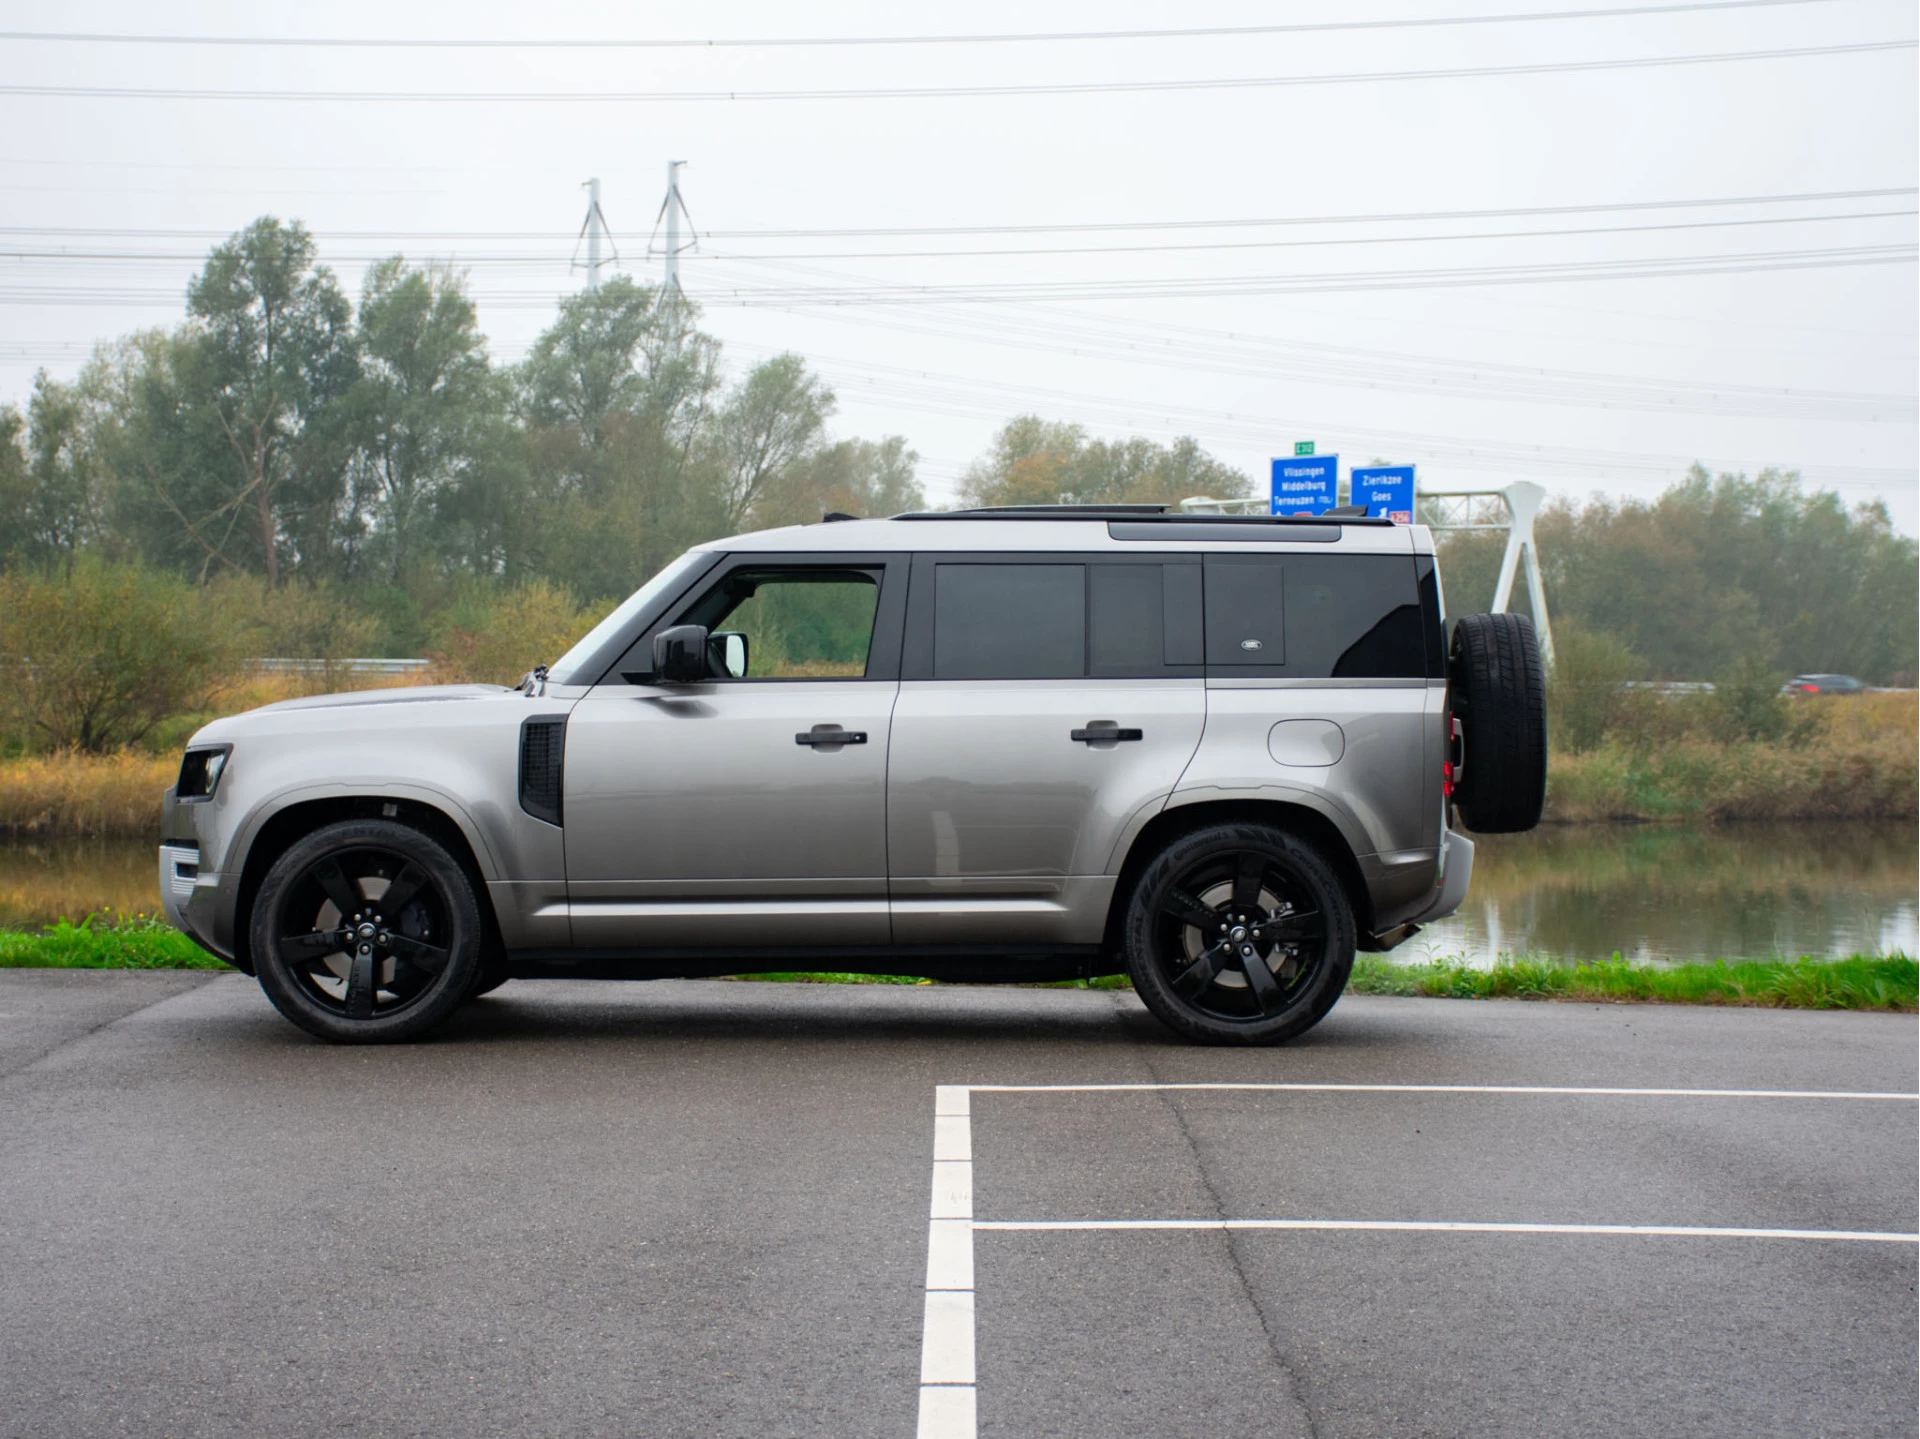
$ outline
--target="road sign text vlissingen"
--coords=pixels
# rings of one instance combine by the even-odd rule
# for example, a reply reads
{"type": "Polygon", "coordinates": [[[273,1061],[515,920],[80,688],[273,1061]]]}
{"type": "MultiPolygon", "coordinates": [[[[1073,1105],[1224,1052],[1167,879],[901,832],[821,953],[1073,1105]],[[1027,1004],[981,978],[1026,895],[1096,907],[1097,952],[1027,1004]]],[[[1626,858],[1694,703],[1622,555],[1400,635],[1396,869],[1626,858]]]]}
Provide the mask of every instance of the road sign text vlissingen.
{"type": "Polygon", "coordinates": [[[1365,506],[1369,517],[1385,517],[1397,524],[1411,524],[1414,510],[1415,466],[1357,467],[1350,472],[1351,504],[1365,506]]]}
{"type": "Polygon", "coordinates": [[[1275,515],[1321,514],[1335,505],[1337,492],[1338,455],[1324,455],[1315,457],[1274,458],[1271,467],[1271,513],[1275,515]]]}

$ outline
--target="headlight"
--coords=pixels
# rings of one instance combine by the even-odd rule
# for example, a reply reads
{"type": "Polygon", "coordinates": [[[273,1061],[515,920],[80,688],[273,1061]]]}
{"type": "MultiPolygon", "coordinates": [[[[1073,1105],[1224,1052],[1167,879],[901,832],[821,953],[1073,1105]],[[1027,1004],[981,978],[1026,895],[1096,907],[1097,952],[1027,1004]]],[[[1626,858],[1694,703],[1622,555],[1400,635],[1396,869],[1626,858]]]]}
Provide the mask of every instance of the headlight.
{"type": "Polygon", "coordinates": [[[229,758],[231,745],[188,750],[184,756],[175,790],[176,800],[205,800],[213,795],[229,758]]]}

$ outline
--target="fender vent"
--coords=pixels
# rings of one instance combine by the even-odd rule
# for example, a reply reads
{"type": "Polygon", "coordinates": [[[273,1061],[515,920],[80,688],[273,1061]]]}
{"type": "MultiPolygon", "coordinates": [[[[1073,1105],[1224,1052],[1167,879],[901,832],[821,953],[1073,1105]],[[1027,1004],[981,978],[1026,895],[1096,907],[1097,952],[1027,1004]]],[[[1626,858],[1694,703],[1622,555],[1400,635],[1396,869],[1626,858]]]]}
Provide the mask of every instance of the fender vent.
{"type": "Polygon", "coordinates": [[[562,824],[563,766],[566,717],[532,717],[524,721],[521,730],[519,768],[519,796],[521,807],[531,816],[557,826],[562,824]]]}

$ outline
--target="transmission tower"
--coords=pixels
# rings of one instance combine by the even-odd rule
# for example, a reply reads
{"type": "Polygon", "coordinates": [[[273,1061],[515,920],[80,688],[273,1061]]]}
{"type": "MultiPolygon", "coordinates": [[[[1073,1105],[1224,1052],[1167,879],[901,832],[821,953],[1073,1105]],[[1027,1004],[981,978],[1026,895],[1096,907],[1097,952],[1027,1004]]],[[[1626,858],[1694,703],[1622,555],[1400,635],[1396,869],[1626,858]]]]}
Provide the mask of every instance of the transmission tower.
{"type": "MultiPolygon", "coordinates": [[[[584,265],[589,290],[596,289],[600,281],[600,270],[604,264],[618,264],[617,248],[612,245],[611,236],[600,203],[600,181],[596,177],[582,184],[589,192],[589,203],[580,238],[585,242],[587,257],[584,265]],[[602,260],[602,240],[607,242],[608,249],[612,252],[611,259],[602,260]]],[[[574,260],[570,264],[570,269],[579,265],[580,241],[577,240],[574,260]]]]}
{"type": "Polygon", "coordinates": [[[678,257],[683,252],[697,247],[697,239],[678,186],[677,172],[688,162],[671,160],[667,166],[667,189],[655,226],[656,238],[664,228],[664,246],[656,252],[650,240],[650,253],[660,253],[664,259],[664,273],[663,288],[676,294],[683,293],[679,280],[678,257]],[[687,239],[681,240],[681,220],[687,221],[687,239]]]}

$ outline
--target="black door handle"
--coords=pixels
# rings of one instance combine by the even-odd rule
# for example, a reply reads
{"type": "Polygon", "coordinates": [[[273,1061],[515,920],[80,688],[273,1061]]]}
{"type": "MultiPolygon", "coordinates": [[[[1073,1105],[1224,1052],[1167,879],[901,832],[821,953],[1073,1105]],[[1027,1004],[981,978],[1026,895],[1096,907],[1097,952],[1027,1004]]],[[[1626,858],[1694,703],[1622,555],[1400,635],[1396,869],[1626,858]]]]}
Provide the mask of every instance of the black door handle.
{"type": "Polygon", "coordinates": [[[821,724],[813,727],[809,732],[799,733],[795,736],[796,744],[804,746],[833,747],[850,744],[866,744],[868,740],[867,732],[845,730],[836,724],[821,724]]]}
{"type": "Polygon", "coordinates": [[[1087,743],[1122,741],[1139,741],[1143,739],[1143,731],[1138,728],[1123,728],[1111,721],[1093,721],[1085,728],[1073,729],[1069,735],[1073,741],[1087,743]]]}

